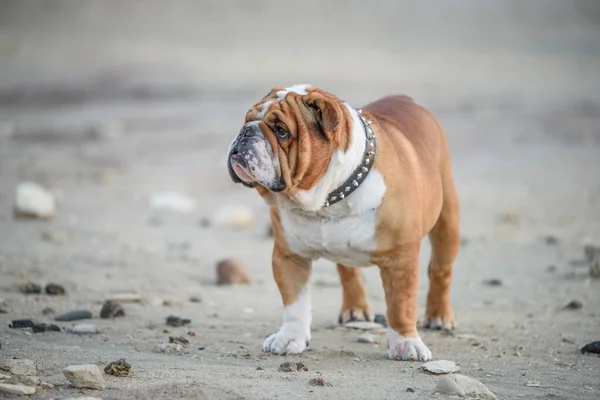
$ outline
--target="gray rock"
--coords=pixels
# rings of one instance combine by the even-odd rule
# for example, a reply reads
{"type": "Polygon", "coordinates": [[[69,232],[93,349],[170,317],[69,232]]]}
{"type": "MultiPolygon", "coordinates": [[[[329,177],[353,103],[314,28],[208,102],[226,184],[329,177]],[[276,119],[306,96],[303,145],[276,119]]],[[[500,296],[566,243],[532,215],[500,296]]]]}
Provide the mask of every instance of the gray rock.
{"type": "Polygon", "coordinates": [[[48,219],[53,217],[56,213],[56,201],[53,195],[46,189],[37,183],[31,182],[23,182],[17,186],[15,200],[15,207],[14,209],[15,215],[29,217],[48,219]]]}
{"type": "Polygon", "coordinates": [[[172,353],[177,353],[183,351],[184,347],[181,344],[177,343],[162,343],[157,346],[155,350],[156,352],[169,354],[172,353]]]}
{"type": "Polygon", "coordinates": [[[30,395],[35,394],[37,388],[28,386],[15,384],[0,383],[0,392],[2,392],[19,395],[30,395]]]}
{"type": "Polygon", "coordinates": [[[99,368],[95,365],[90,364],[86,365],[73,365],[63,369],[62,372],[65,377],[74,387],[81,388],[88,388],[97,390],[101,390],[105,389],[105,383],[99,368]]]}
{"type": "Polygon", "coordinates": [[[476,399],[489,400],[494,400],[498,398],[482,383],[474,379],[464,375],[458,374],[451,374],[440,379],[435,388],[434,392],[444,394],[476,399]]]}
{"type": "Polygon", "coordinates": [[[87,310],[75,310],[62,315],[56,317],[55,320],[58,321],[72,321],[92,318],[93,316],[91,312],[87,310]]]}
{"type": "Polygon", "coordinates": [[[41,385],[41,378],[40,378],[37,376],[21,376],[20,379],[21,383],[30,386],[37,386],[41,385]]]}
{"type": "Polygon", "coordinates": [[[345,327],[350,329],[369,330],[378,329],[383,327],[381,324],[372,322],[364,321],[351,321],[353,322],[349,322],[344,325],[345,327]]]}
{"type": "Polygon", "coordinates": [[[72,327],[68,328],[67,327],[67,332],[75,334],[97,334],[101,332],[99,328],[95,325],[91,324],[78,324],[72,327]]]}
{"type": "Polygon", "coordinates": [[[123,317],[125,314],[124,308],[117,302],[110,300],[106,300],[103,305],[100,312],[100,317],[104,319],[109,318],[123,317]]]}
{"type": "Polygon", "coordinates": [[[370,333],[366,332],[358,336],[358,342],[361,343],[375,343],[375,339],[373,335],[370,333]]]}
{"type": "Polygon", "coordinates": [[[444,360],[438,360],[432,361],[426,363],[421,366],[422,369],[428,372],[435,374],[442,374],[458,372],[460,368],[454,361],[444,360]]]}
{"type": "Polygon", "coordinates": [[[37,375],[38,371],[37,366],[32,360],[26,359],[12,359],[5,362],[0,365],[0,369],[8,372],[14,375],[37,375]]]}

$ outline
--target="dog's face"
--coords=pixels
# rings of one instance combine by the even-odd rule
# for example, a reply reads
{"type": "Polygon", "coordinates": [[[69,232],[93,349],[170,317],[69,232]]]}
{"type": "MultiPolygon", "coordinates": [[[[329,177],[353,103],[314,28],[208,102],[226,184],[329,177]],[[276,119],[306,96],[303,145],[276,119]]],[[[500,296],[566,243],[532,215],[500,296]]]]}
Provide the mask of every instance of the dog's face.
{"type": "Polygon", "coordinates": [[[233,181],[241,183],[249,187],[262,187],[274,192],[284,192],[292,196],[299,190],[308,190],[315,186],[323,176],[336,149],[346,151],[349,143],[352,120],[348,109],[340,99],[326,92],[307,85],[298,85],[290,88],[277,87],[250,109],[246,115],[245,123],[230,147],[228,155],[228,168],[233,181]]]}

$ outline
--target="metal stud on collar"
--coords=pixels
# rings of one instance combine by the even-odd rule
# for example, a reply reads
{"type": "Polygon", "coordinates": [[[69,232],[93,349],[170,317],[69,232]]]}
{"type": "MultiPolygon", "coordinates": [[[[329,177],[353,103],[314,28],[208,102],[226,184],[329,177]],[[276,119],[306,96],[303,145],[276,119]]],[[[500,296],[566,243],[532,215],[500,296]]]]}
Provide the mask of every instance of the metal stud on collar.
{"type": "Polygon", "coordinates": [[[365,119],[360,108],[357,112],[364,128],[365,134],[365,150],[363,154],[363,162],[357,167],[346,181],[339,187],[328,195],[327,200],[324,204],[324,207],[328,207],[342,200],[353,192],[366,178],[373,164],[376,153],[376,136],[371,126],[374,121],[365,119]]]}

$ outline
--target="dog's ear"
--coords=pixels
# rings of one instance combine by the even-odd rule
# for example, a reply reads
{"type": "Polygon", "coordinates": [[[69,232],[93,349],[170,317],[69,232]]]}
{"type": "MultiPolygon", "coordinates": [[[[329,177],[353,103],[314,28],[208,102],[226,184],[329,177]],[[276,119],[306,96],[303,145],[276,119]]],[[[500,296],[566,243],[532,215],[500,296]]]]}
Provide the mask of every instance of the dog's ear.
{"type": "Polygon", "coordinates": [[[303,100],[307,107],[314,113],[315,119],[324,133],[327,139],[332,140],[338,127],[340,126],[342,115],[339,105],[330,100],[323,97],[318,94],[311,94],[305,95],[303,100]]]}

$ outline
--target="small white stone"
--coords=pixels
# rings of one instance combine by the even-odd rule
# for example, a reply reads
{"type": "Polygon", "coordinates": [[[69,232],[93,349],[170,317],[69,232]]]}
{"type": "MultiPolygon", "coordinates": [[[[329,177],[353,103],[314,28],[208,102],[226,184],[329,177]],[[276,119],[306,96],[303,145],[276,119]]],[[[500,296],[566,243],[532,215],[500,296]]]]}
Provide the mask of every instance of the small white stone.
{"type": "Polygon", "coordinates": [[[37,183],[31,182],[23,182],[17,186],[15,200],[15,215],[22,216],[51,219],[56,213],[56,201],[53,195],[46,189],[37,183]]]}
{"type": "Polygon", "coordinates": [[[177,353],[183,351],[183,347],[181,344],[175,343],[162,343],[157,346],[155,350],[156,352],[169,354],[172,353],[177,353]]]}
{"type": "Polygon", "coordinates": [[[72,327],[68,328],[67,327],[67,332],[75,334],[97,334],[101,332],[99,328],[95,325],[91,324],[77,324],[72,327]]]}
{"type": "Polygon", "coordinates": [[[454,361],[444,360],[439,360],[435,361],[431,361],[426,363],[421,366],[422,369],[431,373],[438,374],[442,374],[458,372],[460,368],[454,361]]]}
{"type": "Polygon", "coordinates": [[[36,389],[37,388],[23,385],[12,384],[0,383],[0,392],[2,392],[20,395],[30,395],[35,394],[36,390],[36,389]]]}
{"type": "Polygon", "coordinates": [[[254,213],[252,209],[248,207],[239,205],[240,206],[229,205],[221,207],[215,211],[214,215],[210,219],[212,225],[221,228],[230,228],[241,229],[250,227],[254,221],[254,213]]]}
{"type": "Polygon", "coordinates": [[[118,294],[112,295],[110,299],[116,302],[141,302],[143,301],[143,297],[139,294],[135,293],[122,293],[118,294]]]}
{"type": "Polygon", "coordinates": [[[377,323],[365,321],[351,321],[353,322],[349,322],[344,325],[345,328],[353,329],[366,330],[370,330],[383,328],[383,325],[377,323]]]}
{"type": "Polygon", "coordinates": [[[525,383],[525,386],[530,387],[540,387],[540,383],[539,382],[529,381],[525,383]]]}
{"type": "Polygon", "coordinates": [[[37,366],[32,360],[26,359],[11,359],[0,365],[0,369],[8,372],[14,375],[37,375],[38,371],[37,366]]]}
{"type": "Polygon", "coordinates": [[[437,384],[434,392],[453,396],[457,396],[485,400],[494,400],[498,398],[482,383],[474,379],[464,375],[458,374],[453,374],[442,377],[437,384]]]}
{"type": "Polygon", "coordinates": [[[373,335],[372,334],[367,332],[368,333],[364,333],[358,336],[358,342],[361,343],[375,343],[375,339],[373,335]]]}
{"type": "Polygon", "coordinates": [[[196,208],[195,200],[183,193],[175,192],[162,192],[151,195],[149,202],[151,208],[160,211],[170,211],[185,214],[192,213],[196,208]]]}
{"type": "Polygon", "coordinates": [[[88,388],[97,390],[101,390],[105,389],[105,383],[99,368],[93,364],[86,365],[73,365],[63,369],[62,372],[65,377],[74,387],[81,388],[88,388]]]}

